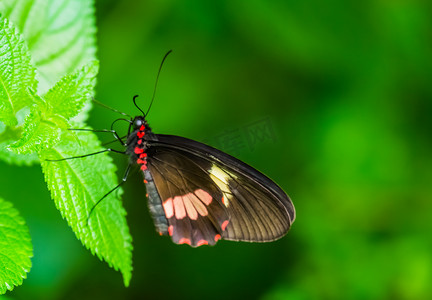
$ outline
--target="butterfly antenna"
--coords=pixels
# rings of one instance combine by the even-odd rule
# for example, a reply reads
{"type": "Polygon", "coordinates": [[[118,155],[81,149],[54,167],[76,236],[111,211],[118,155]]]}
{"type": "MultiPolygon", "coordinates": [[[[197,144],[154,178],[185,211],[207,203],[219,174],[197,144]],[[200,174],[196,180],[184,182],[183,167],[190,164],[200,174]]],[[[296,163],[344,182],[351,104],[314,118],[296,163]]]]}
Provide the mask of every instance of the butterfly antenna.
{"type": "Polygon", "coordinates": [[[166,60],[167,56],[173,51],[171,50],[169,50],[165,55],[163,58],[159,68],[155,84],[153,94],[149,107],[145,116],[147,116],[149,112],[151,107],[154,100],[157,87],[159,76],[163,65],[165,60],[166,60]]]}
{"type": "Polygon", "coordinates": [[[127,116],[130,118],[132,118],[132,116],[130,116],[130,115],[113,108],[110,107],[100,102],[94,98],[92,98],[92,101],[101,106],[114,112],[118,113],[122,115],[127,116]]]}
{"type": "Polygon", "coordinates": [[[133,98],[133,102],[137,109],[145,116],[145,114],[143,110],[136,104],[136,98],[140,96],[139,95],[135,95],[133,98]]]}

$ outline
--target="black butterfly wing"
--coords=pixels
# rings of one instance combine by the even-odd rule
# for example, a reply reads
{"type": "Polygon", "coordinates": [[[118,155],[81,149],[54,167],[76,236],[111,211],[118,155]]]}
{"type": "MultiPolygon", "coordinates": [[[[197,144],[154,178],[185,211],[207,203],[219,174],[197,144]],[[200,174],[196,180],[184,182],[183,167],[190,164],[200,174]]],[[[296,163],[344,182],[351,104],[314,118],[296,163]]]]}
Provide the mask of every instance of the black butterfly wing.
{"type": "Polygon", "coordinates": [[[148,155],[147,162],[148,170],[151,175],[157,195],[162,204],[167,222],[168,229],[162,233],[170,234],[175,243],[185,243],[195,246],[206,244],[214,244],[221,238],[232,240],[256,242],[273,241],[283,236],[289,229],[295,218],[295,210],[291,201],[281,188],[267,177],[244,163],[223,152],[192,140],[176,136],[164,135],[154,135],[154,139],[148,142],[147,151],[148,155]]]}

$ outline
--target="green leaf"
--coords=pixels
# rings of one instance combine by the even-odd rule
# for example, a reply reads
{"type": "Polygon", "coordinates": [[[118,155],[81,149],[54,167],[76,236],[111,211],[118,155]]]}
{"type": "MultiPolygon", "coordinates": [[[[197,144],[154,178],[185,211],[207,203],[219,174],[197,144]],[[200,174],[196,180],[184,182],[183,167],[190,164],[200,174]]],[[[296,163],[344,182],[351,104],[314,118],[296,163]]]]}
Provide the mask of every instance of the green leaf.
{"type": "Polygon", "coordinates": [[[33,106],[30,113],[25,121],[21,138],[16,142],[7,147],[7,149],[18,154],[27,154],[35,152],[38,152],[51,147],[57,143],[60,139],[62,130],[67,129],[68,125],[67,120],[60,116],[56,115],[51,115],[43,117],[41,113],[36,106],[33,106]]]}
{"type": "Polygon", "coordinates": [[[132,267],[131,250],[132,252],[131,238],[125,217],[126,213],[119,199],[119,192],[114,192],[110,194],[96,207],[87,224],[87,218],[91,209],[96,202],[117,185],[116,169],[111,159],[106,153],[93,156],[62,161],[45,161],[49,159],[59,159],[81,155],[102,150],[99,142],[94,134],[90,132],[80,132],[75,135],[64,136],[59,144],[55,147],[39,153],[46,182],[57,207],[76,235],[85,246],[115,269],[120,269],[123,275],[125,285],[128,286],[131,276],[132,267]],[[79,137],[79,144],[73,137],[79,137]]]}
{"type": "Polygon", "coordinates": [[[8,290],[13,290],[14,286],[21,285],[24,278],[26,278],[26,273],[31,269],[31,261],[30,259],[33,255],[33,251],[30,237],[28,229],[24,221],[20,216],[17,210],[13,208],[12,204],[0,198],[0,294],[4,294],[8,290]]]}
{"type": "Polygon", "coordinates": [[[21,110],[17,113],[18,127],[6,126],[0,122],[0,160],[4,161],[9,164],[14,164],[20,166],[29,166],[39,162],[39,159],[36,153],[28,154],[18,154],[9,150],[8,151],[8,146],[19,139],[21,135],[22,131],[22,127],[19,125],[23,123],[26,116],[29,112],[31,110],[26,108],[21,110]]]}
{"type": "Polygon", "coordinates": [[[80,70],[70,75],[66,75],[47,92],[44,98],[49,107],[49,113],[54,114],[54,113],[62,116],[69,120],[77,115],[80,110],[84,107],[85,102],[91,98],[96,82],[96,76],[98,72],[99,65],[98,61],[93,61],[85,66],[80,70]]]}
{"type": "Polygon", "coordinates": [[[4,131],[0,135],[0,159],[10,164],[25,165],[29,166],[40,161],[36,153],[23,155],[17,154],[7,149],[7,148],[11,143],[19,138],[21,134],[21,128],[17,127],[6,127],[4,131]]]}
{"type": "Polygon", "coordinates": [[[48,91],[44,98],[40,97],[32,91],[33,101],[38,105],[33,106],[30,113],[25,120],[21,138],[16,142],[10,145],[8,149],[19,154],[26,154],[43,150],[54,146],[60,139],[62,131],[70,127],[67,121],[77,115],[89,98],[95,86],[98,69],[98,61],[93,61],[78,71],[73,74],[64,76],[55,86],[48,91]]]}
{"type": "Polygon", "coordinates": [[[57,0],[53,1],[39,0],[28,1],[24,0],[1,0],[0,5],[0,12],[18,27],[27,42],[33,61],[36,66],[39,80],[38,92],[41,96],[62,77],[81,67],[91,61],[96,59],[96,31],[94,13],[94,0],[57,0]]]}
{"type": "MultiPolygon", "coordinates": [[[[68,0],[61,0],[48,2],[44,0],[1,0],[0,5],[0,12],[3,17],[8,17],[22,33],[27,43],[37,70],[31,67],[33,79],[32,84],[26,84],[25,78],[21,78],[18,85],[23,93],[19,99],[19,103],[15,104],[15,100],[9,101],[10,97],[0,98],[0,121],[4,121],[8,125],[16,125],[15,114],[18,109],[31,104],[32,98],[28,95],[28,88],[42,95],[64,75],[69,74],[89,62],[88,66],[72,75],[65,76],[59,84],[75,84],[77,94],[73,95],[73,86],[64,87],[72,89],[68,91],[60,90],[59,86],[54,87],[56,93],[50,95],[57,97],[63,92],[70,93],[68,98],[57,98],[56,108],[64,108],[64,111],[58,110],[60,115],[65,115],[67,120],[81,110],[82,112],[73,119],[84,122],[88,115],[87,111],[92,107],[90,102],[84,102],[84,97],[90,98],[94,92],[95,77],[98,67],[94,62],[96,50],[94,7],[94,1],[68,0]],[[39,84],[34,80],[35,72],[40,80],[39,84]]],[[[14,149],[14,154],[5,148],[6,143],[2,143],[2,159],[12,162],[21,161],[15,153],[21,154],[34,152],[51,146],[57,142],[59,137],[58,127],[66,127],[62,119],[50,115],[54,110],[47,112],[45,103],[34,103],[43,106],[38,108],[41,123],[25,124],[22,140],[10,140],[9,143],[16,142],[8,149],[14,149]],[[39,132],[26,132],[26,128],[39,128],[39,132]],[[61,124],[53,124],[56,120],[61,124]]],[[[31,62],[28,53],[17,53],[17,61],[31,62]]],[[[9,27],[3,28],[6,33],[16,35],[9,23],[9,27]]],[[[21,47],[8,47],[1,48],[2,52],[12,48],[18,51],[21,47]]],[[[13,41],[18,40],[26,49],[22,39],[19,35],[13,41]]],[[[2,58],[0,66],[6,65],[7,61],[2,58]]],[[[35,113],[26,121],[31,121],[36,118],[35,113]]],[[[2,33],[0,43],[6,41],[2,33]]],[[[28,73],[16,71],[22,76],[28,73]]],[[[46,101],[51,103],[52,97],[46,101]]],[[[22,161],[29,161],[27,157],[22,161]]],[[[36,96],[32,100],[38,100],[36,96]]]]}
{"type": "Polygon", "coordinates": [[[28,50],[20,34],[8,20],[0,18],[0,120],[6,124],[14,126],[17,122],[15,114],[22,108],[32,103],[27,91],[27,87],[35,88],[37,83],[35,79],[35,70],[31,63],[28,50]]]}
{"type": "Polygon", "coordinates": [[[35,164],[39,162],[39,159],[36,153],[26,154],[19,154],[12,151],[8,149],[9,144],[13,141],[8,141],[4,142],[0,142],[0,157],[2,161],[4,161],[9,164],[13,164],[19,166],[30,166],[35,164]]]}

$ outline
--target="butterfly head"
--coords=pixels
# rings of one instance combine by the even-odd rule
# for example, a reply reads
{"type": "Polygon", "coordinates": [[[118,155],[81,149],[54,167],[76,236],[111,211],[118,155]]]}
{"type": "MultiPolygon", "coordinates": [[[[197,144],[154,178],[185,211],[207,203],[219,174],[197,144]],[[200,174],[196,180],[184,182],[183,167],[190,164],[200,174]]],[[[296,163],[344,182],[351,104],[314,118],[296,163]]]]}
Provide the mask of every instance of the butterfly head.
{"type": "Polygon", "coordinates": [[[144,124],[145,128],[147,125],[147,121],[146,121],[144,116],[136,116],[132,122],[134,131],[135,130],[140,129],[144,124]]]}
{"type": "Polygon", "coordinates": [[[139,115],[134,118],[131,123],[133,130],[133,132],[142,132],[146,134],[152,134],[151,128],[145,118],[145,116],[139,115]]]}

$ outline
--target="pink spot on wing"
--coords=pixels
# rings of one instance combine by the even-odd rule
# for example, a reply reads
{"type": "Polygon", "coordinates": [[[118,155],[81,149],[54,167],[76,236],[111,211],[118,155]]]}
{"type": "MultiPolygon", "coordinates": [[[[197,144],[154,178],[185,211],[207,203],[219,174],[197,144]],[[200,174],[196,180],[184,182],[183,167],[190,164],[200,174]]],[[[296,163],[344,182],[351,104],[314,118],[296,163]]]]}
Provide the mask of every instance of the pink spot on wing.
{"type": "Polygon", "coordinates": [[[195,208],[201,216],[206,216],[208,215],[208,211],[206,207],[199,199],[195,194],[192,195],[194,196],[190,199],[194,201],[193,202],[195,208]]]}
{"type": "Polygon", "coordinates": [[[184,204],[182,198],[182,196],[175,196],[173,200],[173,204],[176,218],[178,219],[182,219],[186,216],[186,212],[184,204]]]}
{"type": "Polygon", "coordinates": [[[194,205],[190,198],[195,197],[195,198],[197,197],[193,194],[189,193],[182,197],[184,205],[185,206],[188,217],[193,220],[197,220],[198,218],[198,213],[194,206],[194,205]]]}
{"type": "Polygon", "coordinates": [[[221,239],[221,235],[220,234],[216,234],[214,239],[215,241],[216,242],[221,239]]]}
{"type": "Polygon", "coordinates": [[[208,241],[206,240],[200,240],[199,242],[198,240],[197,246],[206,245],[208,245],[208,241]]]}
{"type": "Polygon", "coordinates": [[[147,170],[147,166],[144,164],[143,164],[140,169],[144,171],[147,170]]]}
{"type": "Polygon", "coordinates": [[[170,225],[168,228],[168,232],[171,237],[173,234],[173,225],[170,225]]]}
{"type": "Polygon", "coordinates": [[[190,239],[185,238],[181,238],[179,241],[179,244],[186,244],[191,245],[191,243],[190,239]]]}
{"type": "Polygon", "coordinates": [[[223,231],[224,231],[229,223],[229,222],[230,221],[226,220],[222,223],[221,228],[223,231]]]}
{"type": "Polygon", "coordinates": [[[139,158],[143,158],[147,157],[147,154],[145,153],[141,153],[139,156],[139,158]]]}
{"type": "Polygon", "coordinates": [[[145,161],[141,159],[138,159],[137,162],[137,164],[145,164],[145,161]]]}
{"type": "Polygon", "coordinates": [[[206,205],[208,206],[212,201],[212,196],[208,193],[205,191],[201,189],[199,189],[195,191],[196,196],[206,205]]]}
{"type": "Polygon", "coordinates": [[[170,218],[174,215],[173,202],[171,197],[164,202],[163,203],[164,210],[165,212],[166,218],[170,218]]]}

